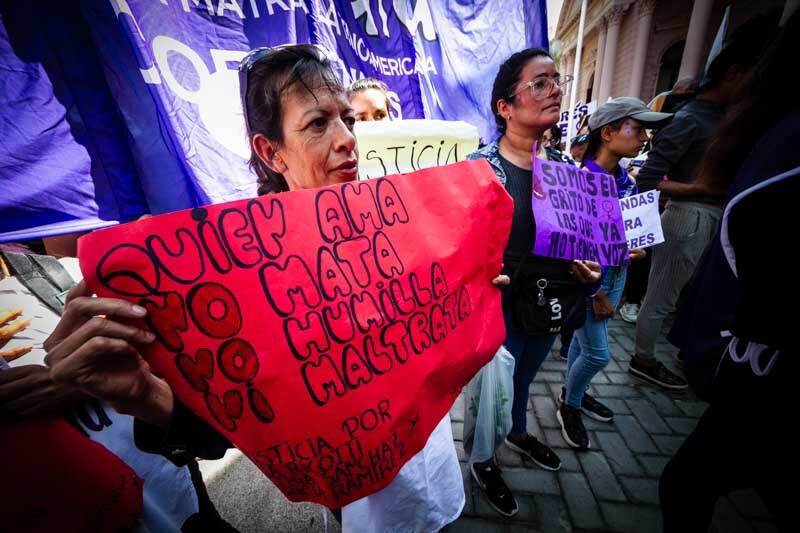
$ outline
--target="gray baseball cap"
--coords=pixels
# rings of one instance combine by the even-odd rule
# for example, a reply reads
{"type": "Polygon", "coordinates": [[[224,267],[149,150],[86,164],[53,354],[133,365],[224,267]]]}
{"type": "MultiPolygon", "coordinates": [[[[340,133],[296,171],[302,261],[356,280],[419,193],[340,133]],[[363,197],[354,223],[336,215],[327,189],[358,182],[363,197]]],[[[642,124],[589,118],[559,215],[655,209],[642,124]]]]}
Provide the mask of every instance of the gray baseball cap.
{"type": "Polygon", "coordinates": [[[595,130],[614,121],[629,117],[637,120],[646,124],[655,124],[667,121],[674,116],[670,113],[663,113],[651,111],[643,101],[637,98],[631,97],[619,97],[610,100],[598,107],[588,120],[588,124],[591,130],[595,130]]]}

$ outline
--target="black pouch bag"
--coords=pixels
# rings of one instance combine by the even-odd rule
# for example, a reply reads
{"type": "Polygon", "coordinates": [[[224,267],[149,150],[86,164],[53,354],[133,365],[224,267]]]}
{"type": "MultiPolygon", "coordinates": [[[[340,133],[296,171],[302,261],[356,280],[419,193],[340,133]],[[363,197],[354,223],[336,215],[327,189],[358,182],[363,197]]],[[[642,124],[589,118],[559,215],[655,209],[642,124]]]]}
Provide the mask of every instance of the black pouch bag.
{"type": "Polygon", "coordinates": [[[563,329],[579,329],[586,319],[586,286],[576,281],[570,273],[568,261],[540,257],[531,255],[518,264],[512,275],[511,285],[504,291],[503,304],[510,314],[511,327],[518,332],[533,336],[558,334],[563,329]]]}

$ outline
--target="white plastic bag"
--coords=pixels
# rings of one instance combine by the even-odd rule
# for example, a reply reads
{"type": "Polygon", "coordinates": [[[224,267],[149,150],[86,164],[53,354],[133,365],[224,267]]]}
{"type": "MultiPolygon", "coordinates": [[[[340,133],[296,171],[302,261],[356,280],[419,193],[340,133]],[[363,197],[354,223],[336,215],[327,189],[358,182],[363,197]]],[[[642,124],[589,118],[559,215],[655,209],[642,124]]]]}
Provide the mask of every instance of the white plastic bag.
{"type": "Polygon", "coordinates": [[[465,451],[469,456],[469,462],[484,462],[489,460],[508,434],[512,425],[511,409],[513,401],[513,378],[515,363],[513,356],[502,345],[492,360],[481,369],[467,385],[465,390],[464,431],[463,439],[465,451]]]}

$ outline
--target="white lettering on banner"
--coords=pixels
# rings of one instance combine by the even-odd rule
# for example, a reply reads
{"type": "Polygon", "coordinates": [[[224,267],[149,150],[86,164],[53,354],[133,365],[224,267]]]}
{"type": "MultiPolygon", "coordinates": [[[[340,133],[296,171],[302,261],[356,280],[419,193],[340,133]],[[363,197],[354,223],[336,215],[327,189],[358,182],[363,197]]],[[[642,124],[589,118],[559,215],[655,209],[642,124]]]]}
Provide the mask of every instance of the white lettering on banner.
{"type": "MultiPolygon", "coordinates": [[[[409,31],[413,37],[416,37],[418,27],[422,24],[423,37],[427,40],[431,41],[436,39],[436,33],[434,28],[428,0],[417,0],[413,10],[413,14],[409,17],[408,12],[408,5],[406,0],[393,0],[393,5],[395,13],[400,21],[409,31]]],[[[386,37],[389,37],[387,30],[386,37]]]]}
{"type": "Polygon", "coordinates": [[[188,46],[176,40],[166,36],[160,35],[153,39],[152,45],[155,61],[168,87],[179,97],[189,102],[198,103],[201,98],[200,94],[205,80],[209,77],[209,72],[201,57],[188,46]],[[174,76],[169,60],[170,53],[175,53],[184,57],[192,66],[197,74],[196,89],[186,87],[174,76]]]}
{"type": "Polygon", "coordinates": [[[396,76],[421,74],[426,75],[430,72],[438,76],[438,72],[432,58],[428,57],[423,60],[417,61],[412,57],[389,58],[376,55],[362,37],[352,32],[346,23],[341,25],[344,32],[344,37],[352,49],[364,63],[368,63],[377,70],[384,76],[396,76]],[[413,71],[410,67],[413,62],[413,71]]]}
{"type": "Polygon", "coordinates": [[[266,0],[267,7],[269,15],[274,15],[275,11],[274,10],[274,6],[277,5],[285,12],[287,12],[290,10],[289,6],[285,4],[282,0],[266,0]]]}
{"type": "MultiPolygon", "coordinates": [[[[372,11],[369,5],[369,0],[351,0],[351,7],[353,11],[354,17],[357,20],[366,14],[365,27],[366,33],[371,36],[377,36],[378,32],[372,11]]],[[[388,34],[388,29],[384,34],[388,34]]]]}
{"type": "MultiPolygon", "coordinates": [[[[191,0],[195,6],[199,6],[201,1],[204,1],[209,14],[214,14],[214,8],[213,10],[212,0],[191,0]]],[[[189,0],[181,0],[182,6],[185,12],[190,12],[189,0]]],[[[162,0],[162,3],[166,4],[165,0],[162,0]]]]}
{"type": "Polygon", "coordinates": [[[305,12],[307,16],[309,13],[308,8],[304,0],[292,0],[292,9],[299,8],[297,7],[302,8],[304,12],[305,12]]]}
{"type": "MultiPolygon", "coordinates": [[[[331,28],[335,29],[338,36],[341,36],[341,30],[339,24],[339,15],[332,0],[328,5],[328,6],[318,17],[317,21],[331,28]]],[[[317,5],[319,10],[322,3],[320,0],[317,0],[317,5]]]]}
{"type": "Polygon", "coordinates": [[[232,11],[239,16],[240,19],[245,19],[244,14],[241,9],[236,0],[221,0],[218,6],[217,15],[221,17],[225,15],[225,10],[227,9],[232,11]]]}
{"type": "MultiPolygon", "coordinates": [[[[290,0],[290,4],[285,0],[218,0],[217,9],[214,9],[214,0],[180,0],[181,6],[184,12],[189,13],[192,7],[201,8],[201,4],[205,7],[210,15],[215,15],[221,17],[226,16],[225,10],[233,11],[243,19],[246,16],[243,9],[245,4],[249,4],[253,18],[260,18],[260,13],[257,4],[262,3],[266,5],[268,14],[272,16],[279,10],[285,13],[298,9],[302,9],[307,14],[309,14],[308,6],[305,0],[290,0]]],[[[161,4],[165,5],[169,5],[169,0],[160,0],[161,4]]],[[[334,7],[333,1],[331,0],[329,4],[329,10],[334,7]]]]}
{"type": "MultiPolygon", "coordinates": [[[[208,65],[201,55],[187,44],[166,35],[148,36],[143,35],[125,0],[111,0],[118,17],[127,14],[136,28],[143,46],[151,45],[154,65],[148,69],[139,69],[147,84],[163,84],[178,98],[197,105],[200,119],[207,130],[219,144],[245,159],[250,155],[243,129],[241,104],[238,98],[230,98],[230,94],[238,94],[237,65],[246,52],[237,50],[209,49],[212,65],[208,65]]],[[[366,39],[351,30],[339,14],[333,1],[313,0],[316,13],[321,14],[319,21],[342,35],[360,60],[370,65],[384,77],[421,75],[426,78],[431,74],[439,75],[432,57],[384,57],[375,54],[366,39]]],[[[289,12],[299,9],[309,12],[305,0],[179,0],[183,11],[201,10],[203,17],[207,9],[209,15],[237,19],[249,17],[260,18],[259,4],[266,7],[270,16],[280,11],[289,12]]],[[[402,23],[411,25],[412,34],[421,26],[424,35],[431,10],[425,0],[415,2],[411,17],[407,14],[412,8],[396,11],[402,23]]],[[[364,77],[363,67],[346,65],[339,57],[331,56],[345,85],[364,77]]],[[[390,91],[389,98],[393,118],[402,118],[402,106],[398,94],[390,91]]],[[[445,149],[443,160],[452,161],[458,158],[445,149]]],[[[379,3],[379,12],[384,19],[383,3],[379,3]]],[[[164,5],[169,5],[169,0],[159,0],[164,5]]],[[[410,156],[414,166],[415,156],[410,156]]]]}
{"type": "MultiPolygon", "coordinates": [[[[417,0],[414,4],[411,14],[409,16],[409,9],[408,0],[392,0],[392,5],[395,14],[401,24],[407,28],[412,37],[416,37],[420,26],[422,26],[422,36],[429,41],[436,40],[437,36],[435,30],[428,0],[417,0]]],[[[350,0],[355,20],[365,17],[364,27],[367,35],[375,37],[379,35],[374,16],[370,6],[370,0],[350,0]]],[[[383,37],[387,38],[391,37],[388,27],[388,16],[384,4],[385,0],[377,0],[378,13],[381,20],[383,37]]]]}
{"type": "MultiPolygon", "coordinates": [[[[344,35],[345,39],[361,61],[369,64],[383,76],[438,75],[437,67],[432,58],[396,57],[387,57],[376,55],[372,50],[368,42],[356,32],[352,31],[337,12],[335,4],[331,1],[326,4],[324,0],[314,0],[319,15],[318,21],[335,30],[338,36],[344,35]]],[[[190,1],[197,9],[202,5],[208,8],[210,15],[223,17],[233,12],[242,20],[250,15],[254,18],[260,18],[257,0],[219,0],[216,10],[211,0],[180,0],[184,11],[190,12],[190,1]],[[249,6],[251,13],[246,13],[242,7],[249,6]]],[[[399,11],[395,5],[395,11],[401,23],[408,26],[413,35],[422,24],[423,35],[432,40],[436,37],[433,31],[430,10],[426,0],[420,0],[415,5],[412,16],[408,17],[405,3],[399,11]]],[[[301,8],[307,15],[309,12],[305,0],[279,0],[262,0],[266,6],[269,16],[275,15],[277,8],[286,13],[301,8]]],[[[160,37],[171,42],[159,44],[161,51],[180,53],[186,57],[197,70],[199,66],[197,54],[184,44],[165,36],[160,37]]],[[[189,101],[195,102],[197,98],[189,94],[194,91],[180,82],[177,77],[172,76],[170,88],[177,86],[176,94],[189,101]]],[[[156,72],[144,77],[149,84],[158,79],[156,72]]],[[[163,55],[159,68],[163,73],[167,58],[163,55]]],[[[154,52],[158,54],[155,41],[156,37],[153,41],[154,52]]],[[[383,13],[382,5],[379,1],[379,12],[383,13]]],[[[163,4],[168,5],[168,0],[160,0],[163,4]]],[[[353,5],[354,10],[363,8],[353,5]]],[[[119,2],[124,0],[113,0],[119,2]]]]}
{"type": "MultiPolygon", "coordinates": [[[[413,38],[420,32],[425,40],[432,41],[436,40],[437,36],[428,0],[376,0],[376,4],[381,27],[379,31],[371,5],[371,0],[350,0],[350,4],[355,20],[363,19],[365,33],[371,37],[382,37],[387,39],[391,37],[389,29],[389,15],[385,5],[390,5],[399,23],[407,29],[413,38]]],[[[180,0],[180,4],[184,12],[189,13],[193,9],[204,9],[212,16],[225,17],[231,12],[243,19],[249,15],[255,18],[260,18],[259,4],[266,5],[268,15],[272,16],[279,12],[287,13],[300,9],[304,11],[306,15],[310,14],[307,0],[217,0],[215,9],[215,0],[180,0]],[[249,14],[244,11],[245,6],[249,6],[249,14]]],[[[333,0],[311,0],[317,7],[318,21],[336,29],[338,35],[342,35],[339,21],[341,17],[337,12],[333,0]]],[[[169,5],[169,0],[159,0],[162,5],[169,5]]],[[[112,3],[121,0],[111,0],[112,3]]]]}
{"type": "MultiPolygon", "coordinates": [[[[247,52],[236,50],[209,49],[213,64],[213,72],[209,69],[199,54],[185,44],[170,37],[161,35],[154,38],[152,44],[155,67],[143,73],[146,83],[161,83],[162,78],[166,85],[177,97],[197,105],[201,120],[215,140],[228,149],[244,158],[250,157],[243,128],[241,104],[238,98],[230,98],[230,94],[238,94],[237,65],[247,52]],[[187,62],[192,65],[191,69],[182,68],[187,62]]],[[[375,62],[384,75],[402,75],[400,67],[406,59],[410,64],[411,59],[380,58],[372,53],[364,42],[359,39],[359,55],[375,62]]],[[[349,71],[339,59],[341,78],[346,85],[365,76],[354,68],[349,71]]],[[[395,92],[389,92],[389,98],[394,118],[402,118],[402,108],[399,97],[395,92]]],[[[432,60],[428,58],[430,68],[436,73],[432,60]]],[[[424,71],[423,67],[418,64],[415,70],[424,71]]]]}
{"type": "Polygon", "coordinates": [[[658,210],[658,201],[660,192],[654,190],[620,199],[619,200],[624,226],[628,248],[646,248],[660,243],[664,240],[660,217],[658,210]]]}

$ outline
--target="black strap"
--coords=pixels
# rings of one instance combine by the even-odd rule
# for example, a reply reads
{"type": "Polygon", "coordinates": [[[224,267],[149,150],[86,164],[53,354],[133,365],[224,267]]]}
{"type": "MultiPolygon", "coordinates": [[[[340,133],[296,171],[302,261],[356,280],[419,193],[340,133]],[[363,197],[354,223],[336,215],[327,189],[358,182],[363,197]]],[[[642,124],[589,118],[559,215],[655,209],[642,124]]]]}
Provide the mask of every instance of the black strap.
{"type": "Polygon", "coordinates": [[[511,279],[511,287],[513,287],[522,268],[525,264],[530,256],[533,252],[533,247],[530,252],[526,254],[522,261],[519,262],[519,264],[515,270],[511,279]]]}
{"type": "Polygon", "coordinates": [[[12,267],[15,275],[22,285],[29,289],[37,298],[58,314],[62,314],[67,293],[74,286],[75,282],[63,265],[51,256],[32,254],[25,254],[6,251],[0,251],[5,261],[12,267]]]}

